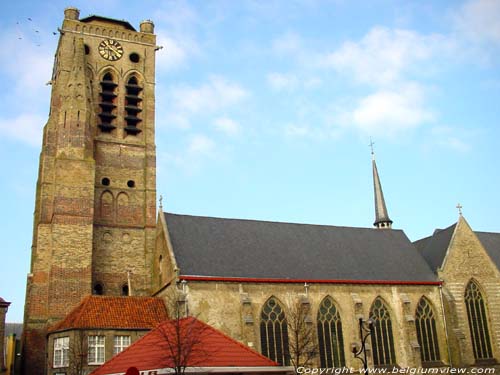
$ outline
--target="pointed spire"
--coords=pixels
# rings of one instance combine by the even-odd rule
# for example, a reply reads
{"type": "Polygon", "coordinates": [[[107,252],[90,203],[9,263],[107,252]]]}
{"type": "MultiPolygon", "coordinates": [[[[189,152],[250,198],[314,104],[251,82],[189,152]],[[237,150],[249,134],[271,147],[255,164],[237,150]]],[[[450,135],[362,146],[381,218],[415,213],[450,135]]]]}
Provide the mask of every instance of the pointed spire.
{"type": "Polygon", "coordinates": [[[375,213],[375,219],[374,226],[380,229],[390,229],[392,226],[392,221],[389,217],[387,210],[380,180],[376,164],[373,148],[374,143],[370,139],[370,143],[372,158],[373,179],[374,187],[375,213]]]}

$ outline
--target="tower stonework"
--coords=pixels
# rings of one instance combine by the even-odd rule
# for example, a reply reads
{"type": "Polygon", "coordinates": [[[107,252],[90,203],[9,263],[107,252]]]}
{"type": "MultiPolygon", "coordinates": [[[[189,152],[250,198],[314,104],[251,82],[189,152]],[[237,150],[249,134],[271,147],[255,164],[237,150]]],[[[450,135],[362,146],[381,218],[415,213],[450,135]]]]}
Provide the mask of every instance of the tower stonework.
{"type": "Polygon", "coordinates": [[[155,101],[154,95],[156,38],[153,23],[149,21],[142,22],[138,32],[128,22],[95,16],[80,19],[78,9],[67,8],[55,57],[49,118],[44,128],[35,205],[31,268],[27,281],[23,349],[23,369],[26,374],[42,374],[52,354],[45,351],[47,328],[62,318],[86,296],[91,294],[118,295],[149,295],[151,291],[150,273],[155,237],[156,208],[155,101]]]}

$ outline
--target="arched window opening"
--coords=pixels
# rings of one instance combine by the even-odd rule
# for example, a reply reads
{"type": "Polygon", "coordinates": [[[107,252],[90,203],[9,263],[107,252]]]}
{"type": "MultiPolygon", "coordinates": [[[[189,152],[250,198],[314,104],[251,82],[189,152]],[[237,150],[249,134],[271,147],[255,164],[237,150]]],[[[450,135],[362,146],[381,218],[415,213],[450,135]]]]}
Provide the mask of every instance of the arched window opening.
{"type": "Polygon", "coordinates": [[[143,120],[139,116],[140,112],[142,112],[141,104],[142,102],[142,98],[140,94],[143,89],[138,83],[138,79],[134,76],[133,76],[128,79],[126,86],[125,107],[126,114],[125,119],[126,125],[125,130],[128,134],[135,135],[139,134],[142,131],[138,128],[138,124],[143,120]]]}
{"type": "Polygon", "coordinates": [[[100,283],[96,283],[93,288],[93,294],[96,295],[103,295],[104,293],[104,288],[102,284],[100,283]]]}
{"type": "Polygon", "coordinates": [[[372,306],[370,312],[370,318],[373,322],[371,329],[371,337],[373,356],[373,362],[375,366],[383,366],[396,365],[396,359],[394,347],[394,341],[392,327],[392,323],[388,307],[380,297],[377,297],[372,306]]]}
{"type": "Polygon", "coordinates": [[[117,96],[115,92],[117,85],[114,81],[111,73],[107,72],[103,77],[100,83],[101,87],[101,100],[99,104],[101,110],[99,114],[100,122],[97,126],[104,132],[110,132],[117,127],[114,124],[116,117],[114,113],[116,109],[116,105],[114,103],[116,96],[117,96]]]}
{"type": "Polygon", "coordinates": [[[108,191],[104,191],[101,196],[100,208],[101,216],[102,219],[106,219],[110,220],[113,219],[114,208],[114,204],[113,203],[114,199],[112,193],[108,191]]]}
{"type": "Polygon", "coordinates": [[[464,299],[466,305],[469,325],[473,348],[475,359],[479,361],[491,359],[493,358],[487,315],[486,304],[480,289],[476,282],[471,280],[466,287],[464,299]]]}
{"type": "Polygon", "coordinates": [[[282,308],[275,298],[271,297],[265,304],[262,309],[261,316],[260,330],[261,334],[261,346],[262,354],[282,365],[290,365],[290,361],[287,322],[285,314],[282,308]]]}
{"type": "Polygon", "coordinates": [[[340,315],[331,297],[325,297],[321,303],[318,311],[317,324],[319,348],[320,360],[322,368],[341,367],[345,366],[345,358],[343,338],[342,325],[340,315]]]}
{"type": "Polygon", "coordinates": [[[121,294],[124,296],[128,296],[129,294],[129,288],[128,284],[123,284],[121,290],[121,294]]]}
{"type": "Polygon", "coordinates": [[[122,223],[126,223],[131,221],[131,213],[129,205],[129,198],[127,194],[122,192],[117,195],[116,214],[116,219],[117,221],[122,223]]]}
{"type": "Polygon", "coordinates": [[[162,255],[160,255],[158,261],[158,275],[159,283],[161,286],[163,279],[162,275],[163,265],[163,259],[162,255]]]}
{"type": "Polygon", "coordinates": [[[422,297],[417,305],[415,321],[417,337],[421,352],[421,358],[422,362],[433,362],[440,361],[440,354],[437,333],[435,314],[431,305],[425,297],[422,297]]]}

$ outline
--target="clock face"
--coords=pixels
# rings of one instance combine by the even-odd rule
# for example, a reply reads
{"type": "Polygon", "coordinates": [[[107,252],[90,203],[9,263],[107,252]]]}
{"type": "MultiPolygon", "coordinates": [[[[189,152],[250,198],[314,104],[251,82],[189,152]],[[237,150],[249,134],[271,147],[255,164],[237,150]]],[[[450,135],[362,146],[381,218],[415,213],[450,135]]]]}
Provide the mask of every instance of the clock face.
{"type": "Polygon", "coordinates": [[[98,49],[100,54],[103,58],[111,61],[115,61],[121,58],[123,54],[123,49],[119,42],[115,40],[111,39],[107,39],[102,41],[99,45],[98,49]]]}

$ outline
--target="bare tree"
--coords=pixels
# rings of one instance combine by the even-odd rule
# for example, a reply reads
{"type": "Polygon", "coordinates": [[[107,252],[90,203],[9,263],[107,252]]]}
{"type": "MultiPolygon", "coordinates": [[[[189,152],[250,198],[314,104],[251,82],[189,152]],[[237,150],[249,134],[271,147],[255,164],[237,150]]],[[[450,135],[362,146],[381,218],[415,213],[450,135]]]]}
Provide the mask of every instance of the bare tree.
{"type": "Polygon", "coordinates": [[[167,368],[171,368],[176,375],[183,375],[187,367],[195,367],[201,364],[214,353],[204,345],[203,340],[208,334],[208,326],[198,320],[189,314],[185,293],[174,287],[166,299],[167,308],[170,320],[163,323],[157,328],[161,339],[160,345],[164,353],[164,364],[167,368]]]}
{"type": "Polygon", "coordinates": [[[314,325],[311,318],[311,306],[307,298],[302,296],[297,299],[290,299],[287,304],[287,326],[290,340],[289,344],[290,361],[296,371],[298,367],[305,366],[311,366],[319,351],[314,325]]]}
{"type": "Polygon", "coordinates": [[[68,351],[68,366],[67,375],[84,375],[86,367],[87,359],[88,346],[88,342],[86,333],[82,330],[76,330],[70,340],[68,351]]]}

